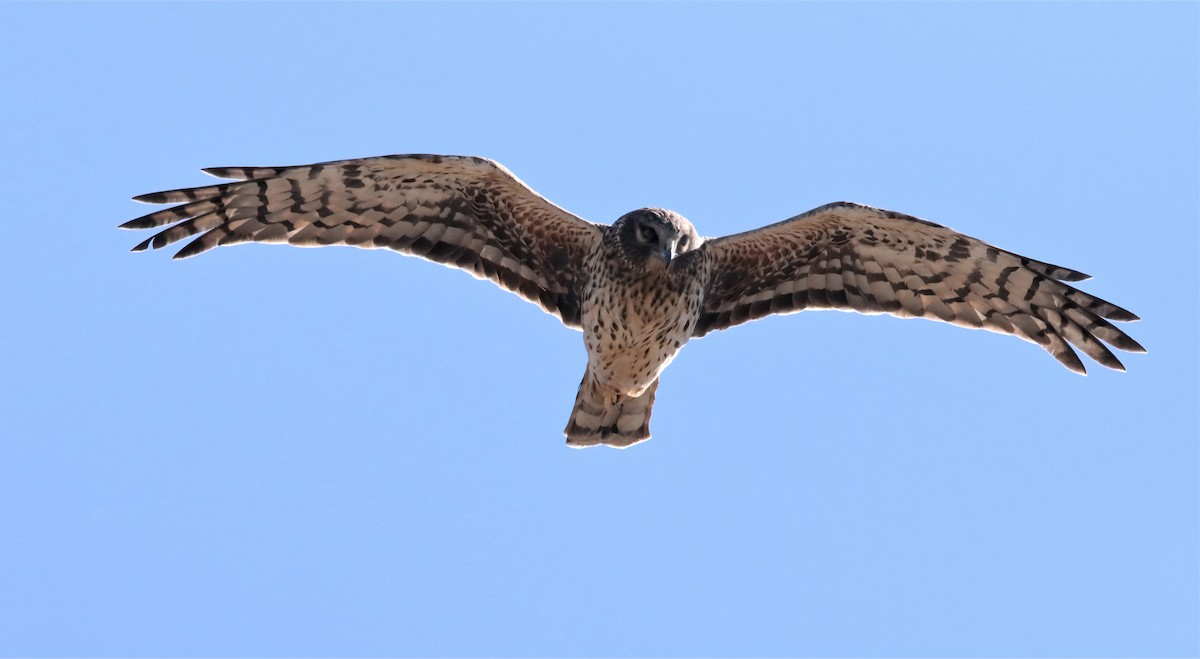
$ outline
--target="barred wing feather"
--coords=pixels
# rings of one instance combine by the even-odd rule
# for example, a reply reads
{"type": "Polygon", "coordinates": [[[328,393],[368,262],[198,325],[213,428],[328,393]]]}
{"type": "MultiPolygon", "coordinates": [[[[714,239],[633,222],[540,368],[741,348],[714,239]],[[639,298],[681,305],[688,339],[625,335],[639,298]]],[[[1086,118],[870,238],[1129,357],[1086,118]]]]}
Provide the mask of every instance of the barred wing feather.
{"type": "Polygon", "coordinates": [[[136,246],[133,251],[160,248],[197,235],[174,258],[186,258],[219,246],[245,242],[286,243],[299,246],[345,245],[393,250],[464,270],[479,278],[486,278],[541,306],[571,327],[579,327],[580,285],[577,279],[586,257],[600,241],[603,229],[550,203],[493,160],[459,156],[403,155],[339,161],[292,167],[212,168],[203,171],[236,182],[147,194],[134,198],[141,202],[181,204],[126,222],[121,228],[146,229],[170,225],[136,246]]]}
{"type": "Polygon", "coordinates": [[[1042,346],[1071,371],[1087,372],[1072,345],[1106,367],[1125,370],[1108,346],[1131,352],[1144,352],[1144,348],[1109,321],[1137,321],[1135,314],[1065,284],[1089,278],[1083,273],[1020,256],[930,222],[902,214],[841,201],[821,207],[780,223],[750,231],[707,241],[701,248],[711,270],[695,337],[775,313],[792,313],[807,309],[836,309],[871,314],[887,313],[898,317],[922,317],[1014,335],[1042,346]]]}

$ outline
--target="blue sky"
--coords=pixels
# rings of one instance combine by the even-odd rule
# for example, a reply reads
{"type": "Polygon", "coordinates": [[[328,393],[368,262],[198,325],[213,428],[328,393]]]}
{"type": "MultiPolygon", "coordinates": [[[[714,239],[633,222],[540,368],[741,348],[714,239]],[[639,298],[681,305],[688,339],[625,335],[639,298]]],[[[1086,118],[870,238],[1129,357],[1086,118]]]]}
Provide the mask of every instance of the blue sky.
{"type": "Polygon", "coordinates": [[[33,656],[386,655],[1193,656],[1200,653],[1197,316],[1200,201],[1200,10],[1195,3],[913,4],[135,4],[0,4],[0,185],[8,208],[0,228],[0,389],[0,654],[33,656]],[[681,211],[707,236],[746,230],[842,198],[916,214],[1017,252],[1094,274],[1082,287],[1144,317],[1128,329],[1150,352],[1125,358],[1129,373],[1071,374],[1032,344],[929,322],[822,312],[762,320],[688,344],[661,381],[650,442],[626,451],[566,449],[561,435],[585,361],[580,336],[530,305],[463,274],[385,252],[241,245],[173,263],[166,253],[128,254],[141,235],[114,228],[147,209],[128,200],[135,194],[208,182],[200,166],[285,165],[410,151],[482,155],[499,160],[552,201],[600,223],[648,204],[681,211]]]}

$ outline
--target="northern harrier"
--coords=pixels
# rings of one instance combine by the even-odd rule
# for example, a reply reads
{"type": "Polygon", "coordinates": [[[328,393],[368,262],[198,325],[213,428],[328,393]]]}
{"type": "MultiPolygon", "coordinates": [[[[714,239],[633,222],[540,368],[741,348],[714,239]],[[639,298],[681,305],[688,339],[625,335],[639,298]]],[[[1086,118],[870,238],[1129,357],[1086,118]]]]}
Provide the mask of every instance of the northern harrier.
{"type": "Polygon", "coordinates": [[[649,208],[629,212],[610,226],[588,222],[545,200],[498,163],[475,156],[399,155],[289,167],[205,169],[207,173],[236,182],[141,195],[138,202],[180,204],[125,223],[121,228],[142,229],[171,225],[133,249],[159,248],[199,233],[174,258],[190,257],[220,245],[252,241],[310,246],[339,245],[389,249],[465,270],[534,302],[572,328],[582,330],[589,361],[565,432],[569,446],[628,446],[648,438],[651,410],[660,374],[688,340],[770,314],[827,308],[933,319],[1017,336],[1042,346],[1071,371],[1086,373],[1073,345],[1107,368],[1125,369],[1104,343],[1128,352],[1145,352],[1138,343],[1108,321],[1137,321],[1135,314],[1064,284],[1088,278],[1085,274],[1013,254],[940,225],[898,213],[847,202],[830,203],[774,225],[715,239],[701,238],[687,219],[669,210],[649,208]]]}

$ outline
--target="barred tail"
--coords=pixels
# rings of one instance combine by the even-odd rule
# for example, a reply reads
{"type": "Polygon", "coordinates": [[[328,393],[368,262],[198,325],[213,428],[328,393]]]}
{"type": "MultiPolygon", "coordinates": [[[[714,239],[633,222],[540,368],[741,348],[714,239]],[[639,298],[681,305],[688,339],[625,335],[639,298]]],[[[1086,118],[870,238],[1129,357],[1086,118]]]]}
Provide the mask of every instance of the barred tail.
{"type": "Polygon", "coordinates": [[[564,431],[569,446],[579,448],[601,445],[624,448],[650,438],[649,423],[658,380],[651,384],[641,396],[633,397],[605,393],[597,384],[590,372],[585,372],[570,419],[564,431]]]}

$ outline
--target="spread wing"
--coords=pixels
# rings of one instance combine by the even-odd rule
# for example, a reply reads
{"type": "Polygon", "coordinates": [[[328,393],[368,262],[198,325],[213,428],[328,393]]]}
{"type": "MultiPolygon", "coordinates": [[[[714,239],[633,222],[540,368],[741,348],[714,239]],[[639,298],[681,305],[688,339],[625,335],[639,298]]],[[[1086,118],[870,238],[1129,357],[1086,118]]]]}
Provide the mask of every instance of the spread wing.
{"type": "Polygon", "coordinates": [[[1083,273],[1019,256],[939,225],[894,212],[843,202],[823,206],[788,220],[748,232],[710,240],[701,247],[711,272],[695,337],[775,313],[792,313],[807,309],[836,309],[870,314],[887,313],[902,317],[923,317],[1017,336],[1042,346],[1071,371],[1087,372],[1071,346],[1075,346],[1106,367],[1125,370],[1105,344],[1130,352],[1144,352],[1144,348],[1109,321],[1137,321],[1136,315],[1064,283],[1088,279],[1083,273]]]}
{"type": "Polygon", "coordinates": [[[140,202],[181,204],[124,223],[121,228],[140,229],[168,226],[133,249],[160,248],[199,234],[174,256],[183,259],[219,246],[245,242],[287,243],[300,246],[345,245],[389,249],[465,270],[478,278],[486,278],[555,314],[568,326],[580,326],[580,277],[586,255],[599,243],[603,229],[556,206],[533,191],[499,164],[482,158],[456,156],[398,155],[289,167],[204,169],[205,173],[237,182],[135,196],[140,202]]]}

